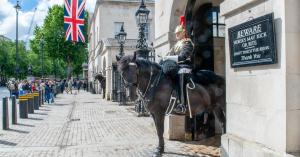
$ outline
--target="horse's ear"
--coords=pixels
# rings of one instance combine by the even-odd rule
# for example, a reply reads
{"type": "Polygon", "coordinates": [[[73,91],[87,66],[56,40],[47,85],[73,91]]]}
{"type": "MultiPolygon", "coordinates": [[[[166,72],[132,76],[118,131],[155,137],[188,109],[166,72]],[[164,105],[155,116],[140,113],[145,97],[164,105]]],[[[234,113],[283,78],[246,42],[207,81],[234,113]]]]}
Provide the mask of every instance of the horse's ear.
{"type": "Polygon", "coordinates": [[[116,54],[116,59],[118,62],[121,58],[121,56],[117,55],[116,54]]]}

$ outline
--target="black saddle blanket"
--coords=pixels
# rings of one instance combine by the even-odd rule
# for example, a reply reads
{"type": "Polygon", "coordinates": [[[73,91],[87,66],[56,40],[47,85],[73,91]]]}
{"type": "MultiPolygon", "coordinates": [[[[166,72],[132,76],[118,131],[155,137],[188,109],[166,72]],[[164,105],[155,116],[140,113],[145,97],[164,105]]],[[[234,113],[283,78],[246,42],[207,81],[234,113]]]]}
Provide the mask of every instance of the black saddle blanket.
{"type": "Polygon", "coordinates": [[[223,78],[220,76],[216,74],[212,71],[206,70],[199,70],[197,71],[193,71],[192,76],[192,78],[195,83],[200,83],[198,84],[204,85],[215,84],[220,85],[225,83],[223,78]]]}

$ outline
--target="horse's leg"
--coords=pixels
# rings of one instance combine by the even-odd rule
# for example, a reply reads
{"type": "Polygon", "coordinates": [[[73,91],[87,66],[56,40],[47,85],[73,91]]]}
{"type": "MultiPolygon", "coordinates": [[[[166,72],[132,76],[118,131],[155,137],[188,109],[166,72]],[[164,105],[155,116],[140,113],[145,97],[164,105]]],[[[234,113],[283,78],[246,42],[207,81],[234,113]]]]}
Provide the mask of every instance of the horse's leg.
{"type": "Polygon", "coordinates": [[[156,114],[152,116],[154,117],[153,118],[155,123],[156,128],[159,141],[158,147],[157,147],[155,152],[153,156],[156,157],[160,157],[164,151],[164,141],[163,137],[164,129],[164,117],[165,119],[164,115],[160,114],[156,114]]]}
{"type": "Polygon", "coordinates": [[[213,111],[214,115],[219,121],[221,123],[222,133],[223,135],[226,131],[226,118],[224,114],[222,109],[220,108],[222,107],[216,107],[213,111]]]}

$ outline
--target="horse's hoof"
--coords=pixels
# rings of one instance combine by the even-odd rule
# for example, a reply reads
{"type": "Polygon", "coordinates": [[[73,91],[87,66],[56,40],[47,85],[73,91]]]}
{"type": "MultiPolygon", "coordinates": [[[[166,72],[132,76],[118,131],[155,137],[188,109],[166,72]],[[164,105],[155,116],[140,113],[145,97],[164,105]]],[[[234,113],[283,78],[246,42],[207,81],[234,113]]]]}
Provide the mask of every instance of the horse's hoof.
{"type": "Polygon", "coordinates": [[[164,153],[164,147],[157,147],[154,152],[153,156],[151,157],[162,157],[162,153],[164,153]]]}
{"type": "Polygon", "coordinates": [[[151,156],[154,157],[162,157],[162,153],[157,152],[153,152],[155,153],[151,156]]]}

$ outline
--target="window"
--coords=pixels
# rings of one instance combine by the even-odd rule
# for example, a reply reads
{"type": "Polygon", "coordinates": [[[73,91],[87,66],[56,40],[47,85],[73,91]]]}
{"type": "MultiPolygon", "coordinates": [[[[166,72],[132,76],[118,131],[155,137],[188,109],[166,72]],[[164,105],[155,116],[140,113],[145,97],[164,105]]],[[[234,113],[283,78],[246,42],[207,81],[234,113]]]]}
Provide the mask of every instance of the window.
{"type": "Polygon", "coordinates": [[[225,24],[224,17],[221,17],[220,15],[220,11],[219,7],[213,7],[212,10],[212,14],[213,30],[213,36],[216,37],[225,37],[225,24]]]}
{"type": "Polygon", "coordinates": [[[145,27],[145,36],[146,40],[149,40],[150,36],[150,23],[152,22],[148,22],[145,27]]]}
{"type": "Polygon", "coordinates": [[[114,33],[115,37],[120,31],[121,27],[124,23],[125,22],[114,22],[114,27],[115,31],[114,29],[115,35],[114,33]]]}

